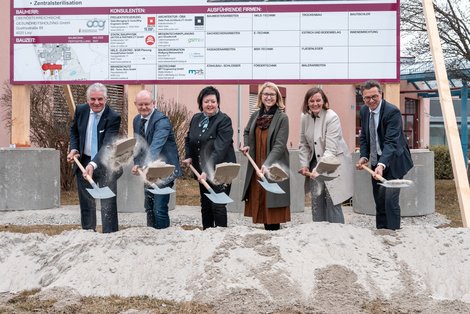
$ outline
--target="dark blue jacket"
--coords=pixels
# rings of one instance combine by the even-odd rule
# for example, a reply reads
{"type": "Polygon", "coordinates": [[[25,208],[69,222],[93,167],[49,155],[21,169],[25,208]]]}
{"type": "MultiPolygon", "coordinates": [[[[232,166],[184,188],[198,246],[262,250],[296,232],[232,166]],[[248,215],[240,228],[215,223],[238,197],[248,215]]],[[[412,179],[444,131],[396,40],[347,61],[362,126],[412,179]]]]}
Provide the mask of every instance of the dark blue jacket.
{"type": "MultiPolygon", "coordinates": [[[[384,164],[391,175],[392,178],[402,178],[413,166],[410,151],[403,131],[402,120],[402,116],[400,110],[394,105],[383,100],[381,106],[378,126],[377,127],[378,140],[382,153],[377,162],[384,164]]],[[[370,115],[370,111],[368,107],[364,105],[360,110],[361,123],[360,148],[360,157],[364,157],[369,158],[370,152],[369,127],[370,115]]]]}

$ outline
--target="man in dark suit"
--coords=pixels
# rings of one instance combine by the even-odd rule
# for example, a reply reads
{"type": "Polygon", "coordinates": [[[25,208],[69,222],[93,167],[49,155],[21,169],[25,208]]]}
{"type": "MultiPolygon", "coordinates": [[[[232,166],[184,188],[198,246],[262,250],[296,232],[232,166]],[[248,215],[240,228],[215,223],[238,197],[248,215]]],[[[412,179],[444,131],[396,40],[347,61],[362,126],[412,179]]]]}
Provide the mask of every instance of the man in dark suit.
{"type": "MultiPolygon", "coordinates": [[[[89,183],[84,178],[88,175],[101,187],[108,186],[115,194],[117,189],[117,180],[122,173],[122,169],[115,171],[108,168],[106,157],[109,153],[108,148],[117,137],[121,121],[121,116],[107,105],[107,88],[102,83],[94,83],[88,87],[86,94],[87,100],[87,104],[82,104],[77,106],[75,112],[74,119],[70,129],[70,151],[66,159],[73,164],[73,157],[77,156],[86,170],[83,174],[77,166],[76,170],[77,184],[81,215],[81,224],[83,229],[89,229],[96,230],[96,202],[86,189],[91,187],[89,183]]],[[[117,204],[116,197],[101,200],[101,213],[103,234],[118,231],[118,227],[117,204]]]]}
{"type": "Polygon", "coordinates": [[[372,179],[373,194],[376,205],[376,227],[379,229],[388,229],[395,230],[400,228],[400,221],[399,188],[386,188],[378,184],[376,178],[377,174],[388,180],[393,179],[402,179],[405,174],[413,167],[411,156],[403,130],[401,112],[396,106],[382,99],[382,89],[379,83],[375,81],[367,81],[361,87],[361,91],[365,105],[360,110],[361,125],[360,144],[360,157],[357,168],[361,169],[363,164],[370,162],[370,165],[375,174],[372,179]]]}
{"type": "MultiPolygon", "coordinates": [[[[146,145],[139,145],[140,148],[134,159],[134,166],[132,169],[132,174],[139,175],[138,168],[146,166],[157,160],[175,166],[175,171],[171,176],[158,183],[159,188],[172,187],[175,179],[182,174],[180,166],[177,146],[173,128],[169,119],[161,112],[155,108],[155,103],[150,92],[146,90],[142,90],[136,95],[135,104],[139,113],[133,120],[134,137],[141,140],[146,145]]],[[[161,229],[169,227],[170,221],[168,212],[169,194],[153,194],[145,189],[145,200],[144,205],[147,215],[147,226],[161,229]]]]}

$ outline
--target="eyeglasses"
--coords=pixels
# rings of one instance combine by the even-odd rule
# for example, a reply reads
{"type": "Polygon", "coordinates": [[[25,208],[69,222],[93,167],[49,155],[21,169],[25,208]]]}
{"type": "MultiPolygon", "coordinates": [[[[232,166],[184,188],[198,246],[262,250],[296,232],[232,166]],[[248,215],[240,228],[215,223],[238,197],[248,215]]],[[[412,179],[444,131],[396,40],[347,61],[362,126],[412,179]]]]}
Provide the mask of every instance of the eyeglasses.
{"type": "Polygon", "coordinates": [[[374,101],[378,99],[380,95],[376,94],[377,95],[367,96],[363,97],[363,100],[366,102],[368,102],[372,100],[374,101]]]}
{"type": "Polygon", "coordinates": [[[277,96],[277,94],[275,93],[262,93],[262,96],[266,98],[271,97],[273,98],[277,96]]]}

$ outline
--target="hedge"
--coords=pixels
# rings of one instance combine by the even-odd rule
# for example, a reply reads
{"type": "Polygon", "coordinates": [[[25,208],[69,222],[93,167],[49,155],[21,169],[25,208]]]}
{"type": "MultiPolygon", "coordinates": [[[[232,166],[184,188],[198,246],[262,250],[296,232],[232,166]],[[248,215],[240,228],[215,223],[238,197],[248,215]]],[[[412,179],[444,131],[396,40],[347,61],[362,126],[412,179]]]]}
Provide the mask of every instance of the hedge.
{"type": "Polygon", "coordinates": [[[434,161],[435,175],[435,179],[453,179],[453,175],[452,166],[449,150],[447,146],[443,145],[436,145],[434,146],[430,146],[429,149],[434,152],[434,161]]]}

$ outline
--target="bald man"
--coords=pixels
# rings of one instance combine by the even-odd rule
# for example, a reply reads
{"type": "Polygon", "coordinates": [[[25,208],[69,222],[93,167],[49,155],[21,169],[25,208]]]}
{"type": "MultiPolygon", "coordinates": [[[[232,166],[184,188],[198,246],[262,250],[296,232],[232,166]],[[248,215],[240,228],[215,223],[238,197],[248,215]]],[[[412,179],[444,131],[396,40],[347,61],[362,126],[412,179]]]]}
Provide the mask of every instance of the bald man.
{"type": "MultiPolygon", "coordinates": [[[[155,108],[155,102],[150,92],[146,90],[142,90],[136,96],[135,105],[139,114],[133,120],[134,137],[142,143],[146,143],[148,145],[139,145],[140,148],[134,159],[134,165],[131,172],[135,175],[138,175],[138,169],[148,165],[157,160],[176,166],[173,174],[157,185],[161,188],[174,186],[174,180],[182,175],[179,160],[177,145],[172,125],[169,118],[155,108]]],[[[169,194],[163,195],[153,194],[145,189],[145,200],[144,204],[147,215],[147,226],[160,229],[169,227],[170,221],[168,212],[169,194]]]]}

